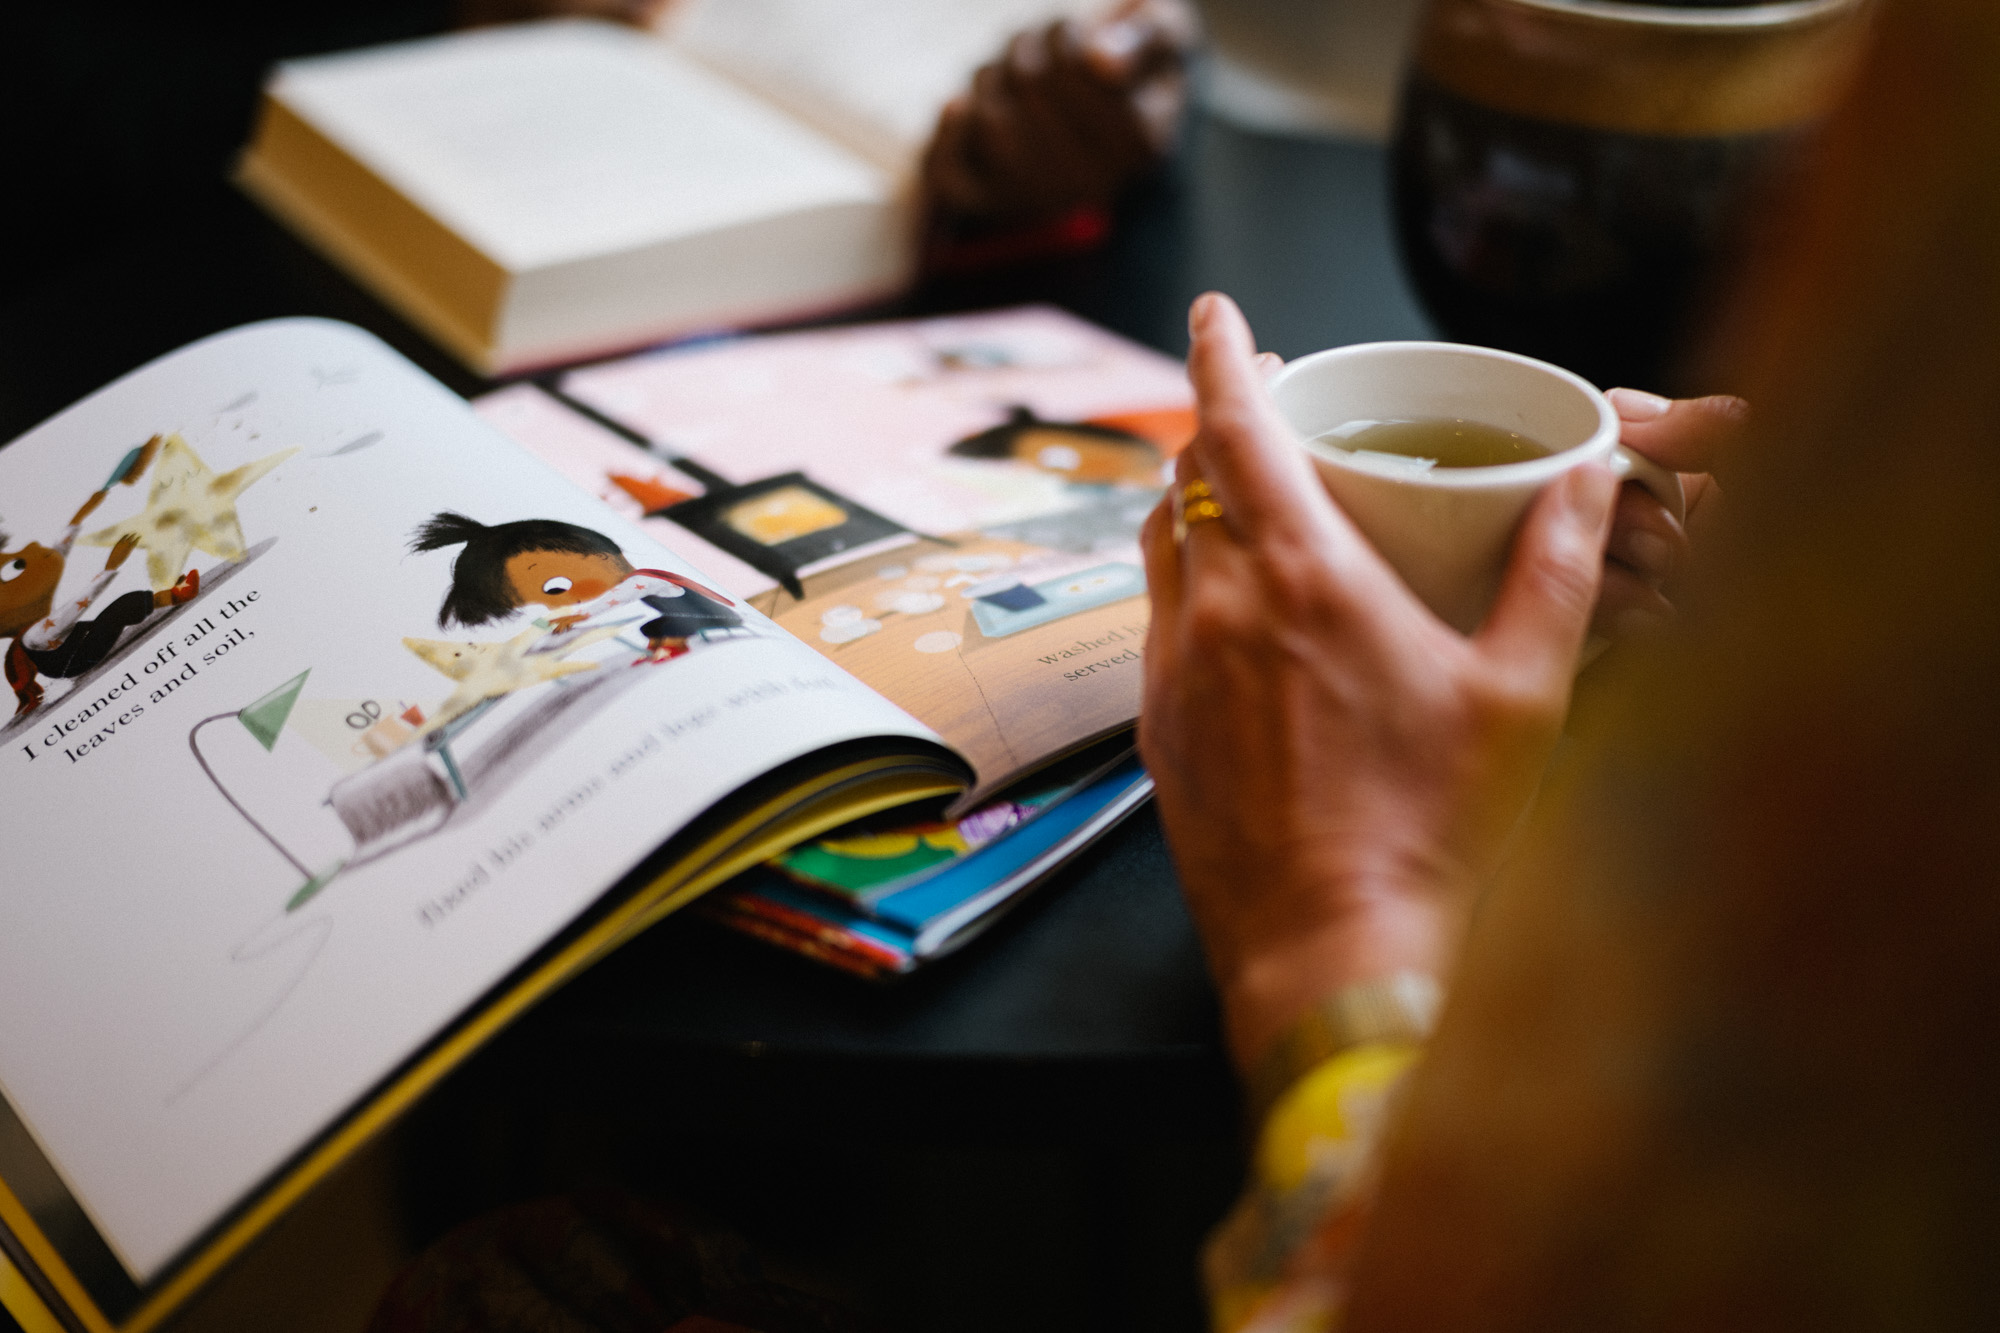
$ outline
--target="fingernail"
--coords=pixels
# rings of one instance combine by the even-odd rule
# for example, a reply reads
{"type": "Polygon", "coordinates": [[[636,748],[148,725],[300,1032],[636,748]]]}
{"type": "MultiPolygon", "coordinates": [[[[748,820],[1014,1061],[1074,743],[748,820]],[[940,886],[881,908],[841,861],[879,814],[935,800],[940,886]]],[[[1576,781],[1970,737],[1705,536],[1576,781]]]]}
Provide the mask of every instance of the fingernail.
{"type": "Polygon", "coordinates": [[[1200,335],[1212,317],[1218,300],[1214,293],[1205,293],[1197,298],[1190,307],[1189,326],[1191,335],[1200,335]]]}
{"type": "Polygon", "coordinates": [[[1670,399],[1643,391],[1626,388],[1617,388],[1609,391],[1606,395],[1622,420],[1636,423],[1656,420],[1662,417],[1670,410],[1672,403],[1670,399]]]}

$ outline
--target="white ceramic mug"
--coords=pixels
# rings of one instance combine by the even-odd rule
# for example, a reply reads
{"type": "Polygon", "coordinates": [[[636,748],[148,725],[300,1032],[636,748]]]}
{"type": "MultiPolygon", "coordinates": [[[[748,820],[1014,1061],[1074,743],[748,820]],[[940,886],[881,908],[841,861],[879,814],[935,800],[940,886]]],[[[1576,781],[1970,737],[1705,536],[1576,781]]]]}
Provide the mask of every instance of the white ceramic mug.
{"type": "Polygon", "coordinates": [[[1302,437],[1329,492],[1418,597],[1444,620],[1465,633],[1476,629],[1494,602],[1521,520],[1540,489],[1575,466],[1595,461],[1644,486],[1679,519],[1686,509],[1678,476],[1619,444],[1620,420],[1606,397],[1586,380],[1557,366],[1505,351],[1448,343],[1411,341],[1360,344],[1314,353],[1288,363],[1268,384],[1280,413],[1302,437]],[[1344,450],[1315,438],[1355,421],[1460,419],[1524,435],[1552,451],[1529,461],[1470,468],[1414,468],[1398,460],[1344,450]]]}

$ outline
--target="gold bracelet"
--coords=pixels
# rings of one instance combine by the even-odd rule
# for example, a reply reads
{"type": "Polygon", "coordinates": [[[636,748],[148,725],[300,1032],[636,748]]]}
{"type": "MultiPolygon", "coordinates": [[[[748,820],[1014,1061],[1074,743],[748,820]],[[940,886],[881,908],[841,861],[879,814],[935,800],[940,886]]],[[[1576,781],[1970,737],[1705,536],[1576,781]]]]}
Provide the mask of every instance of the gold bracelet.
{"type": "Polygon", "coordinates": [[[1403,971],[1381,978],[1350,985],[1318,1002],[1288,1028],[1249,1080],[1248,1093],[1252,1125],[1260,1123],[1284,1094],[1304,1076],[1344,1051],[1366,1043],[1422,1043],[1432,1031],[1444,992],[1435,977],[1411,971],[1403,971]]]}

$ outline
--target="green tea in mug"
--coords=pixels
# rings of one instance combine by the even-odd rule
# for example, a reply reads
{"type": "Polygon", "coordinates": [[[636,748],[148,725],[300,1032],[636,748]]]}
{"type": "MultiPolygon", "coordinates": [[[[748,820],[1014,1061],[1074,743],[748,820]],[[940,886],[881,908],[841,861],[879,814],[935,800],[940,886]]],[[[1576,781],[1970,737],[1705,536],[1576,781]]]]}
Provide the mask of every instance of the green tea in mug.
{"type": "Polygon", "coordinates": [[[1530,461],[1555,451],[1533,438],[1488,424],[1464,419],[1433,418],[1412,420],[1352,421],[1316,437],[1319,442],[1350,453],[1389,457],[1418,469],[1487,467],[1530,461]]]}

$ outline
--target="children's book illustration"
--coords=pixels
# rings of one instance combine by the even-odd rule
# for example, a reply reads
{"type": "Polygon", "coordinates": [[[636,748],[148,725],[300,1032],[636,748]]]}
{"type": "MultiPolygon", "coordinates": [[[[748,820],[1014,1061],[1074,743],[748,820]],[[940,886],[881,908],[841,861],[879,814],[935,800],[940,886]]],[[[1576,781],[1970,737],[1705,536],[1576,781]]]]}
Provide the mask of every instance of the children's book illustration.
{"type": "Polygon", "coordinates": [[[450,686],[441,699],[384,709],[379,697],[339,702],[334,709],[349,737],[333,731],[330,786],[306,801],[272,786],[270,766],[231,732],[202,734],[211,723],[234,718],[267,755],[294,713],[309,671],[242,709],[196,722],[188,741],[205,773],[227,801],[302,877],[288,890],[287,912],[304,907],[348,871],[464,819],[527,773],[562,732],[593,717],[639,680],[623,669],[653,667],[720,645],[759,638],[731,598],[682,573],[634,566],[617,542],[597,530],[562,520],[535,517],[488,524],[452,510],[439,510],[416,526],[406,544],[412,556],[453,551],[434,622],[437,630],[478,630],[498,624],[512,631],[506,638],[473,640],[401,635],[400,646],[450,686]]]}
{"type": "Polygon", "coordinates": [[[0,741],[27,724],[48,698],[46,682],[62,680],[75,692],[139,638],[161,627],[166,612],[194,603],[202,592],[202,571],[189,562],[197,550],[233,566],[249,558],[235,504],[242,493],[297,450],[283,450],[217,475],[180,435],[157,436],[122,453],[106,481],[74,512],[52,547],[31,540],[14,550],[7,535],[0,533],[0,638],[6,638],[5,677],[15,699],[13,718],[0,732],[0,741]],[[151,469],[152,483],[142,511],[85,536],[80,528],[118,487],[135,487],[151,469]],[[103,568],[81,587],[59,596],[76,544],[109,548],[103,568]],[[102,603],[134,552],[144,548],[150,589],[133,589],[102,603]]]}
{"type": "Polygon", "coordinates": [[[424,726],[427,734],[435,733],[488,700],[501,698],[520,689],[598,668],[594,661],[565,660],[572,651],[617,633],[615,628],[600,629],[556,648],[534,652],[549,636],[547,631],[532,626],[510,640],[494,643],[455,643],[406,637],[403,642],[412,652],[455,682],[455,687],[424,726]]]}
{"type": "Polygon", "coordinates": [[[805,598],[803,579],[870,554],[892,550],[915,541],[918,534],[891,519],[875,513],[796,471],[742,485],[717,484],[700,497],[684,498],[645,511],[646,515],[666,518],[764,574],[796,599],[805,598]]]}
{"type": "Polygon", "coordinates": [[[129,1285],[152,1283],[394,1075],[593,911],[659,911],[791,828],[953,788],[964,772],[924,726],[772,623],[730,580],[658,543],[629,514],[709,490],[640,464],[626,472],[657,484],[617,513],[562,480],[371,336],[320,320],[283,320],[216,335],[131,373],[0,450],[0,638],[10,696],[0,728],[0,846],[0,1094],[129,1285]],[[683,832],[706,859],[674,860],[669,881],[633,875],[683,832]],[[707,825],[718,805],[754,788],[758,822],[707,825]],[[853,752],[873,763],[852,800],[835,780],[853,752]]]}
{"type": "Polygon", "coordinates": [[[1147,607],[1137,535],[1194,423],[1184,371],[1177,363],[1047,308],[772,336],[652,353],[571,373],[542,388],[519,386],[484,399],[481,411],[551,463],[725,580],[724,586],[934,727],[978,766],[980,793],[1136,716],[1147,607]]]}
{"type": "MultiPolygon", "coordinates": [[[[685,653],[693,642],[707,643],[738,635],[744,627],[733,601],[686,576],[655,569],[635,569],[616,544],[596,531],[553,520],[523,520],[490,527],[455,513],[442,512],[424,524],[412,542],[412,550],[429,551],[462,545],[464,549],[453,565],[453,585],[439,614],[439,625],[479,626],[512,614],[525,606],[539,605],[555,616],[548,628],[561,635],[602,620],[620,608],[639,604],[654,613],[639,629],[653,660],[664,661],[685,653]]],[[[563,652],[576,644],[564,641],[563,652]]]]}
{"type": "Polygon", "coordinates": [[[226,561],[238,560],[244,555],[244,539],[235,504],[246,489],[299,450],[285,449],[219,474],[214,473],[179,435],[167,437],[143,512],[83,538],[87,545],[115,547],[130,540],[144,546],[148,552],[147,571],[156,591],[173,586],[192,551],[197,549],[226,561]]]}

